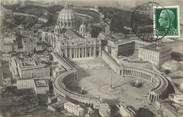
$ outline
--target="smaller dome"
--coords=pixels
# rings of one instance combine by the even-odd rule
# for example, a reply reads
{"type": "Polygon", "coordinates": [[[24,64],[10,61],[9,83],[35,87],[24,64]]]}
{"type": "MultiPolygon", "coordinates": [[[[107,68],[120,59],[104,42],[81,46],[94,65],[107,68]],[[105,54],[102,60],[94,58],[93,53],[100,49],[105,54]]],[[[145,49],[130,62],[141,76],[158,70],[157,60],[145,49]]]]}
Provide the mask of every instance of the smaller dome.
{"type": "Polygon", "coordinates": [[[86,31],[86,25],[85,24],[81,24],[79,30],[80,33],[85,33],[86,31]]]}
{"type": "Polygon", "coordinates": [[[85,24],[81,24],[80,27],[81,28],[86,28],[85,24]]]}

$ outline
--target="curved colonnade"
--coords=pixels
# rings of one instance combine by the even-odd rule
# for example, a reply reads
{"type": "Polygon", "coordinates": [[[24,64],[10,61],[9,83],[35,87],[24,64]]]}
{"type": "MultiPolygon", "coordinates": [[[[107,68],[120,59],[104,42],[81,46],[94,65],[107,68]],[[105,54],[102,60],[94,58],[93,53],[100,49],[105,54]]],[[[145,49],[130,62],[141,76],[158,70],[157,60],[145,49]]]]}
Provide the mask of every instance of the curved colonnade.
{"type": "Polygon", "coordinates": [[[150,102],[154,102],[158,100],[160,100],[158,99],[165,96],[163,95],[167,95],[167,89],[169,84],[167,78],[160,73],[153,70],[151,70],[140,68],[133,66],[134,67],[128,66],[124,66],[122,69],[121,74],[123,77],[127,77],[128,75],[128,79],[130,76],[131,78],[135,77],[140,78],[147,81],[152,83],[153,87],[152,90],[151,88],[148,94],[148,98],[150,102]]]}
{"type": "MultiPolygon", "coordinates": [[[[167,91],[166,90],[168,86],[168,81],[165,76],[162,75],[153,71],[148,70],[146,69],[131,67],[125,67],[127,66],[123,67],[123,72],[122,76],[125,77],[123,78],[128,77],[129,79],[130,75],[133,79],[133,77],[142,78],[142,79],[152,83],[153,84],[153,88],[149,90],[148,98],[152,103],[162,97],[160,96],[165,94],[163,93],[167,91]]],[[[100,99],[93,96],[91,96],[79,94],[70,90],[66,88],[65,84],[63,82],[64,79],[68,79],[76,76],[77,70],[71,70],[59,75],[54,81],[54,86],[56,95],[60,95],[66,97],[68,97],[74,100],[87,104],[95,105],[100,103],[100,99]]]]}
{"type": "Polygon", "coordinates": [[[87,104],[91,104],[93,105],[100,104],[100,102],[98,98],[92,96],[79,94],[70,90],[66,88],[65,83],[64,85],[63,80],[68,78],[72,78],[72,75],[74,78],[74,76],[77,71],[73,70],[72,71],[68,71],[58,76],[54,81],[54,90],[56,94],[56,95],[60,95],[66,97],[68,97],[79,102],[81,102],[87,104]]]}

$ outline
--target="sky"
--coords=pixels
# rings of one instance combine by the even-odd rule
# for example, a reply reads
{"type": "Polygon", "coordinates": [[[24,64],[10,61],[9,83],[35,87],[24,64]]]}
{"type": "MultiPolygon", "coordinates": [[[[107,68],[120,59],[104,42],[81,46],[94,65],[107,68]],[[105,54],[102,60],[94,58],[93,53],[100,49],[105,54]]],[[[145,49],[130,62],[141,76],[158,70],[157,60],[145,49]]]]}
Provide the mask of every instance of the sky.
{"type": "MultiPolygon", "coordinates": [[[[178,5],[180,8],[180,13],[182,18],[183,16],[183,0],[28,0],[31,1],[37,1],[45,3],[50,2],[48,3],[63,4],[66,2],[64,1],[68,1],[72,3],[73,5],[78,6],[83,5],[81,6],[86,6],[90,5],[94,6],[95,5],[102,6],[115,7],[128,10],[136,6],[137,5],[142,4],[146,2],[153,1],[158,3],[163,6],[167,6],[178,5]]],[[[7,3],[17,3],[19,1],[26,1],[24,0],[0,0],[1,1],[5,1],[7,3]]],[[[183,25],[183,17],[182,19],[181,17],[180,21],[183,25]]]]}
{"type": "MultiPolygon", "coordinates": [[[[112,6],[117,7],[122,6],[120,7],[127,6],[132,7],[136,5],[134,4],[139,4],[144,2],[155,1],[155,2],[162,3],[164,5],[180,5],[181,2],[183,6],[183,0],[29,0],[31,1],[52,2],[56,2],[61,3],[67,1],[73,2],[74,3],[78,3],[91,4],[91,5],[95,4],[107,6],[112,6]]],[[[0,1],[4,1],[12,3],[16,3],[18,1],[26,1],[24,0],[2,0],[0,1]]]]}

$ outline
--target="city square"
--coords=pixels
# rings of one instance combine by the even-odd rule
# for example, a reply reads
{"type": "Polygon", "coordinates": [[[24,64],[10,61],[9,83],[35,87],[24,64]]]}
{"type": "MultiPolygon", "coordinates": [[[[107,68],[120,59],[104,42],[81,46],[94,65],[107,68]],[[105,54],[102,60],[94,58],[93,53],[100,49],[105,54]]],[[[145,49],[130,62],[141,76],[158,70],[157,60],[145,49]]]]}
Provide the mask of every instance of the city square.
{"type": "MultiPolygon", "coordinates": [[[[160,35],[160,37],[153,36],[154,23],[154,6],[160,7],[161,5],[155,2],[140,2],[136,0],[132,2],[123,0],[114,2],[114,4],[110,4],[108,0],[104,0],[103,6],[99,1],[95,2],[86,2],[67,0],[45,0],[41,1],[25,0],[21,0],[17,2],[7,2],[7,0],[3,0],[2,5],[0,7],[0,25],[3,25],[0,29],[0,92],[0,117],[2,112],[3,117],[35,116],[46,117],[50,116],[57,117],[154,117],[178,117],[183,114],[183,110],[182,79],[183,62],[182,45],[183,41],[179,39],[178,35],[175,37],[168,35],[160,35]],[[133,3],[134,6],[128,7],[133,3]]],[[[164,9],[160,12],[157,19],[164,20],[160,26],[166,23],[171,25],[170,33],[183,33],[182,26],[179,22],[174,27],[171,23],[165,22],[169,13],[173,17],[169,20],[173,20],[174,14],[176,17],[174,21],[179,21],[179,11],[180,6],[174,6],[171,8],[177,8],[176,13],[172,12],[176,10],[169,9],[167,14],[164,9]]],[[[163,6],[168,9],[170,6],[163,6]]],[[[164,25],[164,29],[169,25],[164,25]]]]}
{"type": "Polygon", "coordinates": [[[139,88],[135,87],[134,87],[129,83],[135,80],[141,80],[141,78],[137,78],[133,77],[133,78],[128,77],[124,77],[119,75],[112,71],[106,63],[99,58],[95,58],[97,59],[80,60],[76,60],[74,61],[79,68],[79,75],[78,77],[79,87],[87,91],[87,95],[90,95],[98,97],[104,100],[114,100],[123,101],[128,104],[134,106],[135,104],[137,108],[141,106],[145,105],[146,102],[145,102],[148,91],[152,88],[152,84],[151,83],[144,80],[143,81],[143,86],[139,88]]]}

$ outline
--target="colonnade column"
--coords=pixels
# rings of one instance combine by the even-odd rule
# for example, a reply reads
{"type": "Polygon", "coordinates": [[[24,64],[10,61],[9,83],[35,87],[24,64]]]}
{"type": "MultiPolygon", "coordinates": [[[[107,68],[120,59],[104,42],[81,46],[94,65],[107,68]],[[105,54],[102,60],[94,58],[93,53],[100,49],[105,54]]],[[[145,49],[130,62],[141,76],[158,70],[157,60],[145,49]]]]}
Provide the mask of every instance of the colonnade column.
{"type": "Polygon", "coordinates": [[[99,56],[101,56],[102,55],[101,46],[99,46],[99,56]]]}
{"type": "Polygon", "coordinates": [[[66,50],[65,53],[65,57],[68,57],[67,50],[69,48],[64,49],[66,50]]]}
{"type": "Polygon", "coordinates": [[[82,48],[82,58],[84,58],[84,48],[82,48]]]}
{"type": "Polygon", "coordinates": [[[63,54],[65,58],[66,56],[66,49],[67,48],[63,49],[63,54]]]}
{"type": "Polygon", "coordinates": [[[72,48],[70,48],[69,52],[69,54],[70,52],[69,57],[72,58],[72,48]]]}
{"type": "Polygon", "coordinates": [[[89,48],[89,57],[91,57],[92,52],[92,48],[90,46],[89,48]]]}
{"type": "MultiPolygon", "coordinates": [[[[88,47],[84,46],[86,47],[78,47],[80,48],[74,47],[69,49],[67,48],[68,49],[65,48],[63,53],[65,54],[65,57],[73,58],[77,58],[92,57],[96,57],[96,50],[97,52],[96,47],[92,46],[94,47],[88,47]]],[[[100,52],[98,53],[101,53],[101,50],[99,50],[100,52]]]]}
{"type": "Polygon", "coordinates": [[[96,57],[96,46],[94,46],[93,49],[93,56],[96,57]]]}
{"type": "Polygon", "coordinates": [[[151,103],[153,103],[159,100],[159,95],[153,92],[150,92],[148,98],[151,103]]]}
{"type": "Polygon", "coordinates": [[[81,50],[80,52],[81,48],[80,47],[78,48],[79,50],[78,58],[81,58],[81,50]]]}
{"type": "Polygon", "coordinates": [[[74,58],[76,58],[76,48],[74,48],[74,58]]]}
{"type": "Polygon", "coordinates": [[[87,47],[85,47],[85,57],[87,57],[87,47]]]}
{"type": "Polygon", "coordinates": [[[121,74],[119,74],[123,76],[124,74],[123,73],[123,69],[121,69],[121,74]]]}
{"type": "Polygon", "coordinates": [[[78,48],[76,48],[76,58],[78,58],[78,48]]]}

